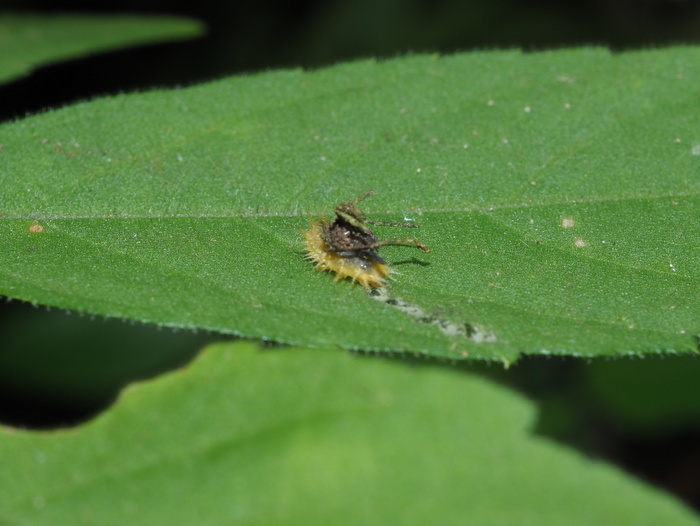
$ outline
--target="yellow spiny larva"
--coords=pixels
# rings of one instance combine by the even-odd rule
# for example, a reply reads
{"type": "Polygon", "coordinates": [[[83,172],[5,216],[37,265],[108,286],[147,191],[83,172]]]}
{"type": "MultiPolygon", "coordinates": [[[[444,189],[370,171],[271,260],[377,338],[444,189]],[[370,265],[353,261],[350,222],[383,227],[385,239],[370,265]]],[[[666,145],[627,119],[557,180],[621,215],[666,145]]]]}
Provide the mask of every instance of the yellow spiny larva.
{"type": "Polygon", "coordinates": [[[366,289],[381,287],[392,270],[376,251],[380,246],[396,244],[409,244],[415,246],[424,252],[429,252],[429,248],[418,240],[412,239],[393,239],[379,242],[367,225],[398,226],[416,228],[416,224],[408,223],[380,222],[367,219],[362,211],[357,208],[356,204],[374,193],[370,191],[354,200],[340,204],[335,209],[335,218],[329,223],[324,217],[317,221],[311,221],[309,230],[302,232],[307,250],[306,258],[314,263],[316,270],[335,272],[335,281],[345,278],[349,278],[359,283],[366,289]]]}

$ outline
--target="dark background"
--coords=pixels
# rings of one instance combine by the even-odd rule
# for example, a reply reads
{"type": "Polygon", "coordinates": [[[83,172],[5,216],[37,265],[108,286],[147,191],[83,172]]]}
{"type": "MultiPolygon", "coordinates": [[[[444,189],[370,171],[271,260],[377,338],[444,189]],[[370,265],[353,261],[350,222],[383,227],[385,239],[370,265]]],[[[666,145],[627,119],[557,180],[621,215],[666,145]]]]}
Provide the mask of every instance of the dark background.
{"type": "Polygon", "coordinates": [[[42,68],[31,77],[4,88],[0,94],[0,118],[4,119],[99,95],[159,86],[187,85],[234,74],[289,67],[315,68],[351,59],[372,57],[385,58],[412,52],[436,52],[445,53],[490,48],[548,49],[580,45],[603,45],[617,50],[696,42],[700,37],[700,3],[696,0],[467,0],[260,0],[243,2],[231,0],[173,2],[165,1],[87,1],[61,2],[22,0],[0,0],[0,10],[64,14],[74,12],[97,14],[121,13],[182,15],[203,21],[208,26],[208,34],[200,39],[103,54],[61,65],[42,68]]]}
{"type": "MultiPolygon", "coordinates": [[[[197,39],[112,52],[40,68],[27,77],[0,87],[0,120],[8,120],[102,95],[161,87],[185,86],[226,76],[277,68],[316,68],[351,59],[372,57],[387,58],[415,52],[448,53],[478,49],[517,48],[529,51],[584,45],[603,45],[617,51],[699,42],[700,38],[700,2],[696,0],[391,0],[343,0],[286,2],[282,0],[186,2],[146,1],[60,2],[0,1],[0,10],[57,14],[83,13],[108,15],[112,13],[180,15],[197,19],[207,24],[207,35],[197,39]]],[[[533,398],[542,410],[537,432],[574,446],[593,456],[612,461],[636,475],[673,492],[700,510],[700,415],[694,400],[700,400],[700,360],[689,357],[581,361],[572,359],[529,357],[506,372],[499,365],[465,364],[459,366],[513,386],[533,398]]],[[[0,302],[0,424],[40,429],[73,426],[90,418],[112,403],[123,385],[187,363],[206,342],[224,339],[219,335],[173,331],[115,320],[102,320],[12,301],[0,302]]]]}

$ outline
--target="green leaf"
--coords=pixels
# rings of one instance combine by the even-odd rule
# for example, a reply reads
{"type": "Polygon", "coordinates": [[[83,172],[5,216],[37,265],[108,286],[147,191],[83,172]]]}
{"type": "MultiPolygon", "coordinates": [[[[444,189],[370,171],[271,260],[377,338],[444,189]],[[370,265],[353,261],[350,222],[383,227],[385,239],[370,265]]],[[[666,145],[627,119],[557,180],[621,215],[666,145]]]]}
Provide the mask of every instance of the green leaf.
{"type": "Polygon", "coordinates": [[[62,16],[54,15],[27,15],[0,13],[0,50],[2,54],[0,61],[0,83],[26,75],[31,69],[40,65],[103,51],[129,46],[195,36],[202,32],[202,25],[195,21],[177,17],[119,16],[101,17],[81,15],[62,16]]]}
{"type": "Polygon", "coordinates": [[[248,343],[215,345],[185,370],[130,388],[113,409],[80,428],[67,432],[35,433],[6,430],[1,433],[0,507],[3,523],[47,525],[75,524],[76,518],[88,524],[417,524],[464,524],[466,516],[470,525],[520,524],[557,525],[570,524],[691,525],[700,522],[677,501],[609,467],[530,434],[535,411],[523,397],[463,371],[432,367],[419,367],[325,350],[280,349],[260,351],[248,343]]]}
{"type": "Polygon", "coordinates": [[[299,345],[406,351],[456,358],[469,357],[514,361],[521,352],[594,356],[628,352],[695,352],[700,322],[700,305],[695,298],[700,279],[700,199],[700,115],[696,109],[700,49],[690,47],[612,55],[597,48],[540,53],[482,52],[444,57],[414,56],[383,62],[357,62],[314,72],[282,71],[229,79],[187,89],[111,97],[40,115],[0,127],[0,192],[1,293],[21,299],[99,314],[183,327],[196,327],[299,345]],[[361,204],[371,219],[416,221],[421,230],[376,227],[380,239],[416,233],[433,251],[426,255],[410,247],[382,247],[381,254],[397,272],[389,293],[370,298],[358,286],[315,271],[304,258],[299,230],[308,227],[308,217],[332,213],[333,207],[373,188],[376,195],[361,204]]]}

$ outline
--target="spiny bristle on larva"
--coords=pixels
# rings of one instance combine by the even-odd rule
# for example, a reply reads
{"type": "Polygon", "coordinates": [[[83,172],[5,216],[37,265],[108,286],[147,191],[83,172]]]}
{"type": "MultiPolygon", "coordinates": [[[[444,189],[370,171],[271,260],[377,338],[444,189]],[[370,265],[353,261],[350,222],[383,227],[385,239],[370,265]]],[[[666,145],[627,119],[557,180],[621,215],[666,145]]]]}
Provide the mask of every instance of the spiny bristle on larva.
{"type": "Polygon", "coordinates": [[[311,221],[309,230],[301,233],[305,238],[305,244],[307,251],[306,258],[313,262],[316,269],[323,271],[330,271],[335,273],[335,281],[345,278],[349,278],[359,283],[366,289],[382,287],[390,271],[389,267],[381,261],[363,258],[357,255],[345,256],[340,256],[337,252],[330,250],[322,236],[323,229],[327,222],[323,218],[319,222],[311,221]]]}

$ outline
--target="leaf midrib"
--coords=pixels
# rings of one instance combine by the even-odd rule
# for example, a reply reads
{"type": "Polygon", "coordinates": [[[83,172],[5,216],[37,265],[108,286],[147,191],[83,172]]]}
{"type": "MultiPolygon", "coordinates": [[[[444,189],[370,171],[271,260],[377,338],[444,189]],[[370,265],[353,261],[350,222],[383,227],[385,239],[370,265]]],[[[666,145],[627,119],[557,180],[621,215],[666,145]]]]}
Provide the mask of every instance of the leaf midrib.
{"type": "MultiPolygon", "coordinates": [[[[557,206],[574,205],[639,202],[652,202],[664,199],[696,198],[700,196],[700,188],[694,191],[659,193],[654,195],[600,196],[582,199],[555,199],[536,202],[486,205],[477,205],[461,208],[397,207],[384,207],[373,210],[373,214],[386,213],[397,213],[410,209],[414,210],[419,209],[421,214],[462,214],[483,213],[504,210],[534,209],[557,206]]],[[[116,215],[112,213],[81,215],[66,215],[33,213],[29,214],[7,214],[0,216],[0,225],[4,221],[45,221],[78,220],[113,220],[118,221],[152,219],[156,220],[173,219],[247,219],[254,220],[258,218],[307,218],[317,216],[318,212],[303,211],[301,212],[274,212],[215,214],[208,213],[168,214],[136,214],[126,213],[122,215],[116,215]]]]}

